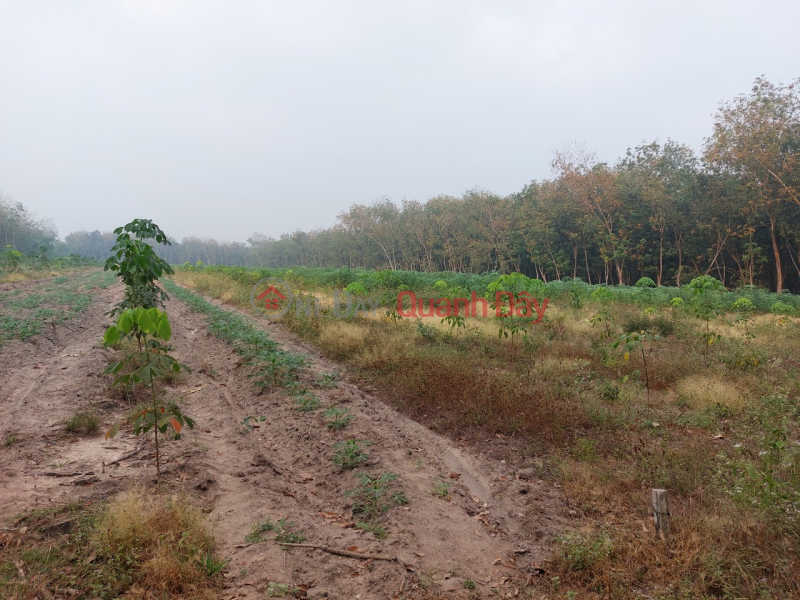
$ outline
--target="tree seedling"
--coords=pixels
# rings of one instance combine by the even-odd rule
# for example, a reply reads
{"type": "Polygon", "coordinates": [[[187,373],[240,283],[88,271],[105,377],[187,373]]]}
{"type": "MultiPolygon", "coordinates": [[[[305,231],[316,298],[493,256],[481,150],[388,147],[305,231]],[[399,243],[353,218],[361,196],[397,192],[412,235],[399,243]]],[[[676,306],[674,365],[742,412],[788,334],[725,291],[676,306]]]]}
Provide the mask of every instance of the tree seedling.
{"type": "Polygon", "coordinates": [[[660,336],[646,331],[640,332],[632,332],[621,335],[611,346],[615,349],[622,345],[625,350],[624,359],[628,360],[631,352],[640,349],[642,356],[648,400],[649,402],[650,397],[649,376],[645,345],[649,346],[648,350],[652,350],[652,343],[660,340],[660,336]]]}
{"type": "Polygon", "coordinates": [[[756,307],[748,298],[742,297],[737,300],[733,305],[733,309],[737,311],[739,315],[735,320],[736,323],[740,323],[744,326],[745,332],[745,337],[751,340],[754,336],[748,331],[748,325],[752,318],[753,313],[756,311],[756,307]]]}
{"type": "MultiPolygon", "coordinates": [[[[139,307],[135,309],[126,309],[119,315],[118,322],[107,329],[104,338],[104,346],[116,345],[124,336],[135,336],[138,341],[138,348],[122,359],[109,365],[103,373],[117,375],[113,385],[121,384],[145,384],[150,388],[152,404],[136,413],[133,420],[133,432],[137,435],[153,429],[155,442],[157,475],[160,479],[159,432],[165,435],[170,428],[178,435],[185,424],[192,430],[195,422],[189,417],[182,414],[176,405],[164,407],[159,404],[154,381],[169,371],[176,373],[190,370],[167,353],[167,349],[164,345],[171,337],[171,329],[167,314],[155,308],[146,309],[139,307]],[[134,368],[125,374],[119,374],[126,365],[134,368]]],[[[122,424],[117,422],[106,434],[106,439],[114,437],[122,424]]]]}
{"type": "Polygon", "coordinates": [[[697,317],[705,321],[705,330],[703,334],[704,345],[703,350],[707,368],[709,365],[709,347],[721,338],[718,334],[710,330],[710,320],[721,313],[718,300],[719,294],[725,288],[720,281],[709,275],[703,275],[693,279],[688,286],[692,291],[693,299],[692,310],[697,317]]]}

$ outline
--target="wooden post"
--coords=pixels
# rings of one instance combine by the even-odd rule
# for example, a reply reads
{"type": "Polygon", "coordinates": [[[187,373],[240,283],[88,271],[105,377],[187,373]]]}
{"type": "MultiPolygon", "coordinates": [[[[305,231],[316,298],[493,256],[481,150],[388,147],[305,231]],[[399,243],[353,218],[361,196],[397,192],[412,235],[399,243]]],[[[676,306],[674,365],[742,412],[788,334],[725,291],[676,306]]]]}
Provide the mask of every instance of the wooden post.
{"type": "Polygon", "coordinates": [[[661,538],[664,539],[670,535],[670,516],[668,502],[668,494],[667,490],[661,489],[652,489],[652,505],[655,527],[661,538]]]}

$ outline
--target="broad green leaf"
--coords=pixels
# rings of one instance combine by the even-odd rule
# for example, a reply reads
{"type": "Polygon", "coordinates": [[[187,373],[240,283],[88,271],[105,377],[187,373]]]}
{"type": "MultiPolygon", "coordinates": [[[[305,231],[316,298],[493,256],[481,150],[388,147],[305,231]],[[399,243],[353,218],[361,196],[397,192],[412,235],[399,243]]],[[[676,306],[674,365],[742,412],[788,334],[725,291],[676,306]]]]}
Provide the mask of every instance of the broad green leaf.
{"type": "Polygon", "coordinates": [[[171,329],[167,313],[164,312],[160,314],[160,316],[158,323],[157,332],[158,337],[168,342],[171,337],[171,329]]]}
{"type": "Polygon", "coordinates": [[[130,333],[133,325],[133,316],[130,310],[126,310],[121,314],[119,319],[118,326],[121,331],[126,334],[130,333]]]}
{"type": "Polygon", "coordinates": [[[152,335],[156,332],[155,325],[152,320],[151,316],[148,311],[141,310],[143,311],[138,315],[136,320],[138,325],[139,329],[147,333],[152,335]]]}
{"type": "Polygon", "coordinates": [[[105,346],[109,346],[115,344],[119,341],[119,330],[116,326],[108,327],[105,333],[103,342],[105,346]]]}

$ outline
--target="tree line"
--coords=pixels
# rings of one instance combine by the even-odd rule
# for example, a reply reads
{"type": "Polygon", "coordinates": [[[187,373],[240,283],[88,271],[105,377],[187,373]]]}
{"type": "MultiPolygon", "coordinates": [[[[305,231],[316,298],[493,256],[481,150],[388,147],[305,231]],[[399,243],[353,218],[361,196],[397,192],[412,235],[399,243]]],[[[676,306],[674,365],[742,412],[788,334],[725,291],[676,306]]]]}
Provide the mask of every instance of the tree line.
{"type": "MultiPolygon", "coordinates": [[[[675,141],[645,143],[630,149],[614,164],[604,163],[578,144],[557,151],[552,159],[553,178],[526,184],[520,191],[503,197],[481,189],[470,190],[459,197],[440,195],[423,202],[407,199],[398,204],[385,197],[370,204],[353,204],[331,228],[285,234],[276,239],[255,233],[245,242],[221,242],[209,238],[187,237],[157,251],[167,262],[276,267],[306,266],[468,272],[518,272],[544,280],[579,278],[589,283],[630,284],[647,275],[658,284],[682,285],[695,275],[712,274],[729,286],[754,285],[800,293],[800,79],[788,84],[774,84],[758,77],[750,91],[720,105],[700,157],[689,147],[675,141]]],[[[55,243],[55,229],[41,222],[38,239],[17,207],[12,227],[7,220],[11,203],[0,201],[0,236],[14,244],[48,243],[62,254],[78,254],[104,260],[115,240],[112,233],[78,231],[55,243]]]]}
{"type": "Polygon", "coordinates": [[[331,228],[283,235],[277,240],[254,235],[249,241],[250,264],[278,267],[307,266],[471,272],[520,272],[543,280],[579,278],[590,283],[629,284],[646,275],[658,283],[680,285],[697,275],[712,274],[729,286],[762,285],[778,292],[787,288],[800,293],[800,80],[780,86],[758,77],[750,92],[720,105],[700,156],[687,146],[674,141],[646,143],[630,149],[615,165],[602,162],[577,144],[554,153],[552,179],[532,182],[517,193],[503,197],[477,188],[458,197],[439,195],[423,203],[404,200],[399,206],[386,197],[369,205],[353,204],[331,228]]]}

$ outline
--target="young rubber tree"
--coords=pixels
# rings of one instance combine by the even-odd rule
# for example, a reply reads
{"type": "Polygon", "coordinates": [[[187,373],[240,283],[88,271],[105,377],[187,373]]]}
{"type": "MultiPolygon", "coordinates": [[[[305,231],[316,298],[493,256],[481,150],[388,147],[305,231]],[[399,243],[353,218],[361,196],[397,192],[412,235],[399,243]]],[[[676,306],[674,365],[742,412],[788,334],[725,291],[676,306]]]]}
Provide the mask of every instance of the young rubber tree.
{"type": "MultiPolygon", "coordinates": [[[[176,405],[165,407],[158,402],[154,381],[170,371],[177,373],[190,370],[168,354],[165,344],[171,338],[171,328],[167,314],[155,308],[145,309],[140,307],[135,309],[126,309],[120,315],[117,323],[107,329],[104,338],[104,345],[109,346],[117,343],[124,337],[136,336],[139,340],[139,349],[132,352],[121,360],[111,364],[106,368],[105,374],[117,375],[113,385],[120,383],[130,385],[142,383],[150,388],[152,405],[137,412],[133,421],[133,432],[138,435],[153,429],[156,454],[157,475],[160,479],[160,470],[159,433],[166,434],[171,427],[178,435],[185,424],[192,430],[195,422],[189,417],[181,413],[176,405]],[[125,366],[134,367],[129,371],[120,375],[125,366]]],[[[106,439],[114,437],[122,424],[117,422],[106,434],[106,439]]]]}

